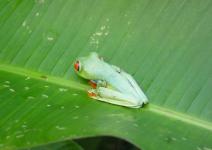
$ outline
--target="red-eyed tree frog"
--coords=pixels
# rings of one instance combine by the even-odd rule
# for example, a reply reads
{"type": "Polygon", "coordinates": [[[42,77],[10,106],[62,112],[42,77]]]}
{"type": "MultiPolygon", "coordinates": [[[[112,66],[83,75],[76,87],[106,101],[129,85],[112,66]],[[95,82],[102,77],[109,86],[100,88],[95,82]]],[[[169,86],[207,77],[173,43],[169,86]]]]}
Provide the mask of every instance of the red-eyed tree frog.
{"type": "Polygon", "coordinates": [[[134,108],[138,108],[142,106],[144,104],[148,103],[148,100],[146,96],[139,87],[138,85],[131,75],[130,75],[116,66],[112,65],[109,64],[99,57],[97,53],[93,52],[86,57],[78,57],[74,63],[74,69],[77,74],[83,78],[88,79],[90,84],[92,87],[89,91],[88,89],[88,94],[91,98],[106,102],[113,104],[118,105],[134,108]]]}

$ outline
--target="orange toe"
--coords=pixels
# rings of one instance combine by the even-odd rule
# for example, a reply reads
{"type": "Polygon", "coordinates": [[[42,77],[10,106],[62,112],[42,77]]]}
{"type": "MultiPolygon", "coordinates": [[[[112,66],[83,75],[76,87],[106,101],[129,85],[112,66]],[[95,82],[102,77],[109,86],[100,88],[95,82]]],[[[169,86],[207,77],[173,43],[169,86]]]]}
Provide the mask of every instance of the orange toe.
{"type": "Polygon", "coordinates": [[[88,96],[91,97],[96,97],[97,95],[93,92],[88,92],[88,96]]]}
{"type": "Polygon", "coordinates": [[[90,80],[89,83],[90,84],[92,88],[96,89],[97,85],[94,81],[90,80]]]}

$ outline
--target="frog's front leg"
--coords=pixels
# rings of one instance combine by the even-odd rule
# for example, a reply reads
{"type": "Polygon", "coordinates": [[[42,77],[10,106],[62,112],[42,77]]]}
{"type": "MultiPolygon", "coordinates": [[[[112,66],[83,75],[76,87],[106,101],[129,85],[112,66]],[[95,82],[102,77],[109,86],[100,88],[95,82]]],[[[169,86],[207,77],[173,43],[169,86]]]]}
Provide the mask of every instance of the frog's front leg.
{"type": "Polygon", "coordinates": [[[140,100],[130,95],[127,95],[112,89],[101,87],[97,88],[99,89],[92,89],[88,91],[88,94],[91,98],[106,102],[111,103],[117,105],[125,106],[127,107],[138,108],[142,106],[143,102],[140,100]]]}
{"type": "Polygon", "coordinates": [[[95,89],[99,87],[107,87],[107,82],[103,80],[89,80],[89,83],[91,87],[95,89]]]}

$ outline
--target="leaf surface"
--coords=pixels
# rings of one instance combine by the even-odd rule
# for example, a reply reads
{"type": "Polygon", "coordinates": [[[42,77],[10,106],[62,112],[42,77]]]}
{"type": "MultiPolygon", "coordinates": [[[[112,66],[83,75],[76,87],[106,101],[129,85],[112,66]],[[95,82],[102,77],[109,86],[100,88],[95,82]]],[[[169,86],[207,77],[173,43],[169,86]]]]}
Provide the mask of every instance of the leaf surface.
{"type": "Polygon", "coordinates": [[[0,1],[0,113],[0,149],[9,149],[30,147],[46,143],[91,136],[110,135],[126,139],[143,149],[212,149],[212,92],[212,62],[211,58],[212,19],[211,21],[212,7],[211,0],[201,1],[187,1],[181,0],[171,2],[167,0],[153,1],[148,0],[134,1],[110,0],[104,1],[91,0],[85,1],[69,0],[53,1],[47,0],[23,1],[18,0],[14,1],[0,1]],[[74,73],[72,64],[76,57],[86,55],[92,51],[96,51],[110,63],[119,66],[131,74],[138,82],[149,98],[150,104],[142,109],[130,109],[101,102],[88,98],[86,91],[88,87],[86,81],[78,78],[74,73]]]}

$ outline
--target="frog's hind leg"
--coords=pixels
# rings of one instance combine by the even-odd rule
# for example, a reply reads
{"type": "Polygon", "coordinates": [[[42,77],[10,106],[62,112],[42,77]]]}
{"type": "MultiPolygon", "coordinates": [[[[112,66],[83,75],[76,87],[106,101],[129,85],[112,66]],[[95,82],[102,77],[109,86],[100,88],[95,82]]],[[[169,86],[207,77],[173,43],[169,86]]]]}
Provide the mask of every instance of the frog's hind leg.
{"type": "Polygon", "coordinates": [[[134,95],[135,95],[139,98],[144,101],[145,104],[148,103],[148,99],[144,93],[140,88],[137,83],[131,75],[122,70],[118,67],[114,65],[111,66],[120,74],[125,78],[126,78],[132,87],[135,91],[134,95]]]}
{"type": "Polygon", "coordinates": [[[88,94],[91,98],[106,102],[117,105],[125,106],[127,107],[138,108],[142,106],[143,102],[138,99],[135,98],[129,95],[126,95],[112,89],[101,87],[97,88],[99,89],[92,89],[88,91],[88,94]]]}
{"type": "Polygon", "coordinates": [[[123,71],[121,71],[120,74],[126,78],[127,78],[127,79],[131,85],[135,90],[137,95],[142,99],[142,102],[143,100],[145,104],[148,103],[148,99],[144,93],[138,85],[137,83],[131,75],[123,71]]]}

